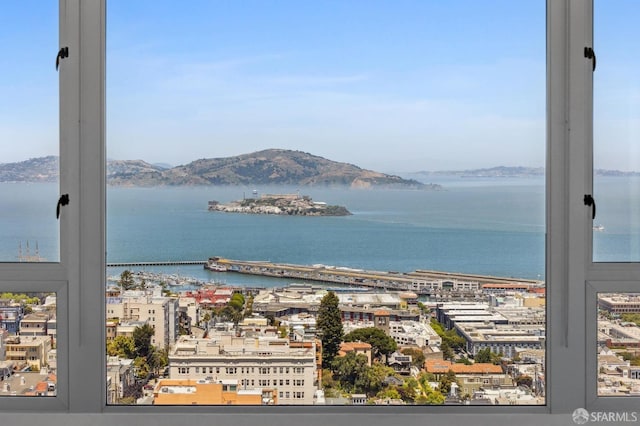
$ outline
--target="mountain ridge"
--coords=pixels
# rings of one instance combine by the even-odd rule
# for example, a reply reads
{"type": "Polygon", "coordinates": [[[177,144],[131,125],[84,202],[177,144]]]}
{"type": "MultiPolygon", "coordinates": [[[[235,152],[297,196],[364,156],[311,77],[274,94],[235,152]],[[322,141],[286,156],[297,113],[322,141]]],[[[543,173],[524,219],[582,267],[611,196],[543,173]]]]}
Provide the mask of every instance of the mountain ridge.
{"type": "MultiPolygon", "coordinates": [[[[187,164],[166,169],[160,165],[154,165],[141,160],[107,160],[107,183],[113,186],[137,186],[141,187],[215,185],[225,186],[240,185],[288,185],[311,186],[347,186],[353,188],[363,188],[440,189],[439,185],[422,183],[416,180],[364,169],[352,164],[338,162],[305,152],[280,149],[269,149],[230,157],[198,159],[187,164]]],[[[0,182],[52,182],[57,180],[58,158],[54,156],[48,156],[15,163],[0,164],[0,182]]]]}
{"type": "MultiPolygon", "coordinates": [[[[174,167],[161,163],[151,164],[142,160],[107,160],[107,180],[109,185],[120,186],[236,185],[253,185],[274,184],[312,186],[350,186],[354,188],[381,188],[442,189],[439,185],[420,182],[430,178],[445,176],[457,176],[465,178],[488,178],[545,176],[545,167],[501,166],[463,170],[407,172],[400,175],[382,173],[364,169],[349,163],[341,163],[300,151],[270,149],[236,156],[195,160],[187,164],[174,167]]],[[[12,163],[0,163],[0,182],[54,182],[58,180],[59,160],[57,156],[45,156],[12,163]]],[[[619,177],[640,176],[640,172],[597,169],[593,172],[597,176],[619,177]]]]}

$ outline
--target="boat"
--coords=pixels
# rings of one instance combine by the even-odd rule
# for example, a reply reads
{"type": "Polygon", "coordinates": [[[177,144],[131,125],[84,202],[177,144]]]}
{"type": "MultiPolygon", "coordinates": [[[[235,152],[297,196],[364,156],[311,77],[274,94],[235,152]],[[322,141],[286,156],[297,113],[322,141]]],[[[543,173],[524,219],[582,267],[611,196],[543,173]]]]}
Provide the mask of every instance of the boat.
{"type": "Polygon", "coordinates": [[[593,230],[596,231],[601,232],[605,230],[605,227],[603,225],[599,224],[593,226],[593,230]]]}
{"type": "Polygon", "coordinates": [[[211,271],[216,272],[227,272],[228,270],[226,266],[211,262],[210,262],[206,264],[205,264],[204,268],[211,271]]]}

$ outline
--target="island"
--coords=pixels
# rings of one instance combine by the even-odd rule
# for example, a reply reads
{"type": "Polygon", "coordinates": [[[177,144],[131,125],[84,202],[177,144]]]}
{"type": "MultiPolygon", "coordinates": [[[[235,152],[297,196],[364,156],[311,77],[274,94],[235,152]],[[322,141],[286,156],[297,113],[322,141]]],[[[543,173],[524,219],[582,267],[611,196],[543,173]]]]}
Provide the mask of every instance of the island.
{"type": "Polygon", "coordinates": [[[209,211],[233,213],[258,214],[284,215],[299,216],[347,216],[352,214],[344,206],[329,205],[324,202],[313,201],[312,198],[306,195],[301,196],[298,194],[265,194],[258,196],[254,192],[254,197],[223,204],[216,201],[209,201],[208,206],[209,211]]]}

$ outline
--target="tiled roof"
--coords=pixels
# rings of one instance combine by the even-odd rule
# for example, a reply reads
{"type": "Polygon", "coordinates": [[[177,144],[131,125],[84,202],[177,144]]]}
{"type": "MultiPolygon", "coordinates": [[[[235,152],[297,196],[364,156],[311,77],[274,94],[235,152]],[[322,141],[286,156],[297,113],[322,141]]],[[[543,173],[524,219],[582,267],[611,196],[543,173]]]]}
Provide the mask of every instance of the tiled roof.
{"type": "Polygon", "coordinates": [[[361,349],[359,350],[368,350],[372,349],[372,348],[371,344],[363,342],[343,342],[340,346],[340,350],[348,351],[361,349]]]}
{"type": "Polygon", "coordinates": [[[503,373],[501,366],[488,363],[478,363],[467,365],[460,363],[453,363],[449,361],[441,360],[427,360],[425,363],[425,369],[431,373],[445,373],[449,371],[452,371],[457,374],[499,374],[503,373]]]}

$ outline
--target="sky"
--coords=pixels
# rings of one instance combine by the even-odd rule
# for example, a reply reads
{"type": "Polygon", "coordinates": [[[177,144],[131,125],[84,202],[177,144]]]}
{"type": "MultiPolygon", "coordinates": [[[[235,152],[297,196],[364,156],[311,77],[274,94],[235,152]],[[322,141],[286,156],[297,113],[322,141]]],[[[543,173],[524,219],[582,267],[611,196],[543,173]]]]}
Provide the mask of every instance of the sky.
{"type": "MultiPolygon", "coordinates": [[[[502,165],[543,167],[545,159],[545,5],[543,0],[446,1],[424,0],[334,0],[314,1],[256,0],[107,0],[107,150],[109,159],[142,159],[152,163],[184,164],[199,158],[225,157],[271,148],[294,149],[384,172],[467,169],[502,165]]],[[[56,1],[1,2],[0,7],[0,42],[18,54],[0,56],[0,131],[1,163],[57,153],[57,75],[53,65],[58,46],[56,1]]],[[[602,98],[602,124],[596,125],[595,134],[607,134],[606,149],[600,149],[603,167],[640,170],[631,159],[629,138],[635,134],[639,99],[619,81],[635,80],[631,56],[618,49],[616,73],[604,73],[603,85],[614,85],[602,98]]],[[[621,27],[613,18],[603,24],[621,27]]],[[[626,34],[612,44],[629,39],[632,34],[626,34]]],[[[629,24],[624,31],[640,33],[629,24]]]]}

